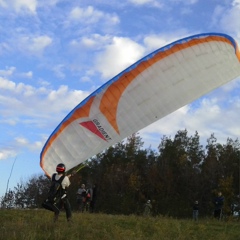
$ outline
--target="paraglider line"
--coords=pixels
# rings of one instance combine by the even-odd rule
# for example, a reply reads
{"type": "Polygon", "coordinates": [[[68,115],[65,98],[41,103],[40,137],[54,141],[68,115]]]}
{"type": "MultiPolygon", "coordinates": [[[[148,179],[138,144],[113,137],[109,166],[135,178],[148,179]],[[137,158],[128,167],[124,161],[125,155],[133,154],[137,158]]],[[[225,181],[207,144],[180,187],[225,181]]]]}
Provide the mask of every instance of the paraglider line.
{"type": "Polygon", "coordinates": [[[11,170],[10,175],[7,182],[6,192],[5,195],[7,194],[9,182],[12,174],[13,170],[17,157],[16,157],[13,163],[11,170]]]}

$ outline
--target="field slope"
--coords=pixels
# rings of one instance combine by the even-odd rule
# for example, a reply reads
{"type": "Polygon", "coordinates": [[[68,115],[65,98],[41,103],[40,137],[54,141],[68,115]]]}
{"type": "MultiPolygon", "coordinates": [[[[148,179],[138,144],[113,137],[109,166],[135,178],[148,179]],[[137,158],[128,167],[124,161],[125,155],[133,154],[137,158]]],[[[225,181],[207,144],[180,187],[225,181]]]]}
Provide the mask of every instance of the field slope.
{"type": "Polygon", "coordinates": [[[10,240],[19,239],[46,240],[63,239],[74,240],[79,239],[86,240],[90,240],[94,239],[99,240],[145,240],[149,239],[156,240],[160,239],[165,240],[202,239],[213,240],[217,239],[232,240],[240,239],[240,229],[238,220],[230,220],[221,222],[214,219],[200,219],[198,223],[191,220],[175,219],[163,216],[146,218],[141,216],[108,215],[104,214],[73,213],[73,220],[71,224],[67,223],[64,212],[62,212],[57,223],[53,223],[52,219],[54,215],[50,212],[45,210],[6,210],[0,209],[0,240],[10,240]]]}

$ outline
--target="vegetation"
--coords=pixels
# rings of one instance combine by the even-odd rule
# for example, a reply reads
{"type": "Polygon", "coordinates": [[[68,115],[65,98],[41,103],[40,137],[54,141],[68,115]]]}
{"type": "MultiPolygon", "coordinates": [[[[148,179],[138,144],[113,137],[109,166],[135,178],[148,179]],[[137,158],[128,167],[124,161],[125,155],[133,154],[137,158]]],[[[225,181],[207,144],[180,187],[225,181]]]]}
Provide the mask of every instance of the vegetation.
{"type": "MultiPolygon", "coordinates": [[[[76,201],[76,192],[81,183],[93,184],[97,184],[98,188],[96,211],[107,214],[142,215],[144,203],[149,199],[152,199],[153,209],[153,216],[170,216],[176,218],[187,218],[191,217],[192,211],[192,206],[195,200],[198,200],[200,204],[200,216],[212,217],[213,207],[212,201],[217,191],[222,191],[225,198],[224,211],[225,215],[231,215],[231,207],[233,203],[238,203],[239,199],[240,154],[239,141],[237,140],[228,139],[226,144],[219,144],[213,133],[209,138],[205,147],[200,144],[200,138],[197,132],[192,136],[188,136],[187,130],[182,130],[177,132],[173,138],[164,136],[161,140],[157,151],[150,149],[143,149],[143,143],[139,134],[134,134],[128,138],[125,142],[121,142],[109,148],[88,161],[88,166],[83,169],[71,179],[72,184],[69,189],[68,193],[70,201],[74,210],[77,210],[76,201]]],[[[19,183],[14,189],[10,189],[2,199],[1,203],[3,208],[41,208],[41,204],[46,197],[50,180],[43,175],[32,177],[27,183],[19,183]]],[[[184,220],[182,223],[184,227],[184,220]]]]}
{"type": "Polygon", "coordinates": [[[68,225],[64,213],[60,214],[59,222],[53,224],[52,217],[52,213],[45,210],[6,210],[0,210],[1,233],[0,239],[22,240],[20,239],[28,240],[32,239],[37,240],[67,239],[72,240],[79,239],[90,240],[95,239],[102,240],[138,240],[157,239],[172,240],[176,239],[181,240],[204,239],[213,240],[217,239],[232,240],[239,239],[240,230],[238,221],[232,221],[222,222],[217,220],[204,218],[199,220],[199,222],[194,222],[188,219],[175,219],[161,216],[145,218],[141,216],[129,215],[131,216],[117,215],[96,214],[82,213],[74,213],[72,223],[68,225]]]}

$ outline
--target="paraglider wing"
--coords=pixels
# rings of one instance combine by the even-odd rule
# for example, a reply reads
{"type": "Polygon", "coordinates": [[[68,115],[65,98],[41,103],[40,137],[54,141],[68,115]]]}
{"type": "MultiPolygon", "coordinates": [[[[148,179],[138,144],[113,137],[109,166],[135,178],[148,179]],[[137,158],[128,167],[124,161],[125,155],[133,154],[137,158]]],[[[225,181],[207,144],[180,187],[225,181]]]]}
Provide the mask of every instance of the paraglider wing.
{"type": "Polygon", "coordinates": [[[55,171],[55,167],[59,162],[63,162],[67,165],[68,169],[72,168],[105,149],[167,115],[218,87],[236,78],[240,75],[240,54],[237,44],[234,39],[227,35],[210,33],[211,34],[199,34],[179,40],[157,50],[143,58],[122,72],[99,88],[72,110],[59,125],[50,136],[42,150],[40,164],[46,174],[50,175],[55,171]]]}

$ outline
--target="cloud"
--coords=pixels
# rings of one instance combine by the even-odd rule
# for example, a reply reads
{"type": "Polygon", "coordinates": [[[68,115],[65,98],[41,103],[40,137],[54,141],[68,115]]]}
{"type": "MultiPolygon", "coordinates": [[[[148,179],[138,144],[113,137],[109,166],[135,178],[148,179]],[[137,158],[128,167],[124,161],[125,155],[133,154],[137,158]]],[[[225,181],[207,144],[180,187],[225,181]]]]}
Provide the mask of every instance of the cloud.
{"type": "Polygon", "coordinates": [[[4,148],[0,148],[0,160],[3,160],[14,157],[18,154],[17,153],[14,149],[9,148],[5,148],[4,150],[4,148]]]}
{"type": "Polygon", "coordinates": [[[31,71],[27,71],[29,72],[24,72],[19,74],[19,76],[24,77],[22,78],[27,78],[31,79],[33,76],[33,72],[31,71]]]}
{"type": "Polygon", "coordinates": [[[1,70],[0,68],[0,76],[4,77],[11,76],[14,72],[16,69],[15,67],[6,67],[6,69],[5,70],[1,70]]]}
{"type": "Polygon", "coordinates": [[[199,2],[199,0],[170,0],[171,4],[176,5],[177,4],[192,5],[193,5],[199,2]]]}
{"type": "Polygon", "coordinates": [[[7,42],[3,42],[3,40],[0,44],[0,55],[1,55],[10,50],[11,48],[7,42]]]}
{"type": "Polygon", "coordinates": [[[43,137],[42,138],[42,139],[37,141],[33,141],[25,138],[26,137],[16,137],[11,141],[7,142],[7,145],[9,146],[4,146],[4,145],[0,147],[0,160],[3,160],[15,157],[17,156],[26,149],[33,152],[36,151],[40,151],[44,145],[47,139],[47,136],[43,137]]]}
{"type": "Polygon", "coordinates": [[[160,8],[163,8],[164,5],[161,1],[157,0],[159,1],[155,0],[129,0],[129,2],[135,5],[141,6],[144,5],[152,6],[160,8]]]}
{"type": "Polygon", "coordinates": [[[81,51],[85,51],[93,49],[95,51],[96,51],[103,48],[105,45],[111,43],[112,39],[112,37],[108,35],[92,34],[91,35],[87,35],[82,37],[79,39],[74,39],[70,42],[70,46],[72,47],[75,52],[77,48],[78,49],[81,49],[81,51]]]}
{"type": "Polygon", "coordinates": [[[14,82],[9,81],[4,78],[10,77],[9,78],[16,76],[18,77],[31,79],[33,76],[33,72],[31,71],[19,73],[17,72],[16,67],[6,67],[5,71],[0,69],[0,78],[1,82],[0,84],[0,88],[9,88],[11,86],[15,86],[14,82]]]}
{"type": "Polygon", "coordinates": [[[228,8],[222,5],[217,5],[215,8],[213,16],[212,23],[213,26],[220,25],[223,30],[227,33],[235,35],[240,41],[240,16],[239,18],[240,10],[240,1],[238,0],[233,0],[231,6],[228,8]]]}
{"type": "Polygon", "coordinates": [[[20,137],[19,137],[15,138],[15,139],[17,143],[17,144],[22,145],[27,145],[29,143],[27,139],[20,137]]]}
{"type": "Polygon", "coordinates": [[[55,65],[53,68],[53,70],[55,74],[58,78],[62,78],[62,80],[65,76],[64,72],[65,66],[64,64],[57,64],[59,65],[55,65]]]}
{"type": "Polygon", "coordinates": [[[0,7],[7,7],[7,5],[5,1],[4,0],[0,0],[0,7]]]}
{"type": "Polygon", "coordinates": [[[179,30],[172,32],[168,32],[157,34],[151,34],[147,36],[143,39],[144,44],[146,47],[146,51],[150,53],[151,52],[167,45],[173,42],[189,35],[190,35],[187,30],[183,29],[179,29],[179,30]]]}
{"type": "Polygon", "coordinates": [[[96,61],[96,67],[97,71],[99,71],[104,79],[108,79],[114,76],[127,67],[134,63],[142,57],[145,51],[144,47],[132,40],[128,38],[118,37],[113,37],[111,44],[107,45],[103,51],[97,56],[96,61]]]}
{"type": "Polygon", "coordinates": [[[41,55],[47,47],[51,45],[53,40],[48,36],[46,35],[36,36],[38,37],[25,36],[20,38],[19,48],[21,51],[35,55],[41,55]]]}
{"type": "Polygon", "coordinates": [[[26,9],[33,13],[36,13],[37,4],[37,0],[17,0],[13,1],[13,3],[15,5],[13,5],[16,11],[19,11],[23,9],[26,9]]]}
{"type": "Polygon", "coordinates": [[[5,0],[0,0],[0,6],[7,8],[9,8],[14,9],[17,13],[26,11],[27,12],[32,14],[36,14],[37,4],[37,0],[9,0],[3,1],[5,0]]]}
{"type": "Polygon", "coordinates": [[[119,19],[117,15],[113,13],[111,14],[100,11],[91,6],[89,6],[85,8],[77,7],[73,8],[70,13],[69,18],[72,21],[80,21],[84,23],[85,24],[89,24],[98,23],[98,22],[103,20],[111,24],[115,24],[119,23],[119,19]]]}
{"type": "MultiPolygon", "coordinates": [[[[27,118],[32,119],[31,124],[38,125],[41,119],[47,125],[47,119],[51,119],[52,122],[59,120],[61,117],[63,118],[65,114],[78,104],[82,100],[89,95],[89,91],[71,90],[66,86],[62,85],[58,88],[56,90],[48,88],[42,87],[37,88],[32,86],[28,84],[20,83],[16,83],[7,79],[0,78],[0,116],[1,114],[0,121],[6,123],[8,119],[15,119],[15,121],[26,121],[27,118]],[[19,117],[21,116],[25,116],[25,120],[20,120],[19,117]]],[[[11,120],[11,124],[13,123],[11,120]]]]}
{"type": "Polygon", "coordinates": [[[46,141],[47,140],[46,138],[42,138],[42,141],[30,141],[24,137],[17,137],[13,140],[15,140],[14,146],[15,144],[16,149],[26,148],[32,151],[41,150],[41,149],[46,141]]]}
{"type": "Polygon", "coordinates": [[[232,5],[234,8],[236,6],[238,9],[240,6],[240,0],[233,0],[232,5]]]}
{"type": "Polygon", "coordinates": [[[0,77],[0,91],[1,89],[6,90],[14,90],[16,86],[16,84],[12,81],[10,81],[4,78],[0,77]]]}
{"type": "Polygon", "coordinates": [[[66,86],[62,85],[55,89],[52,89],[51,86],[45,87],[35,87],[31,85],[22,83],[23,82],[18,83],[1,77],[0,80],[0,125],[2,134],[0,140],[0,141],[4,139],[4,144],[1,144],[0,149],[0,159],[5,159],[16,156],[18,154],[26,148],[32,151],[39,151],[43,146],[46,141],[47,136],[42,136],[43,129],[48,136],[51,132],[70,111],[78,104],[89,95],[89,91],[71,90],[66,86]],[[32,134],[26,134],[27,138],[22,136],[25,130],[32,134]],[[34,129],[34,133],[33,135],[32,129],[34,129]],[[9,136],[11,140],[7,140],[9,136]],[[43,137],[40,138],[39,135],[43,137]],[[33,136],[36,140],[32,138],[33,136]]]}

